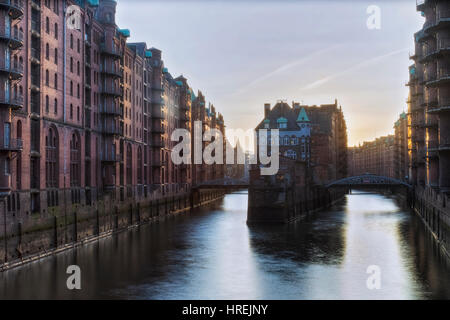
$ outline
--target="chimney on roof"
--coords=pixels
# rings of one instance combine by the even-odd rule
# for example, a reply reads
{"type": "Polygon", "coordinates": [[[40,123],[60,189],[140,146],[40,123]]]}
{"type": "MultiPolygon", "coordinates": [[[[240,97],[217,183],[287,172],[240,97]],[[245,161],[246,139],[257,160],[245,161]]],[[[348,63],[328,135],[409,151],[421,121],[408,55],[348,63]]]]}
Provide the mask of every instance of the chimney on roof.
{"type": "Polygon", "coordinates": [[[264,103],[264,118],[267,119],[269,115],[271,106],[270,103],[266,103],[265,105],[264,103]]]}

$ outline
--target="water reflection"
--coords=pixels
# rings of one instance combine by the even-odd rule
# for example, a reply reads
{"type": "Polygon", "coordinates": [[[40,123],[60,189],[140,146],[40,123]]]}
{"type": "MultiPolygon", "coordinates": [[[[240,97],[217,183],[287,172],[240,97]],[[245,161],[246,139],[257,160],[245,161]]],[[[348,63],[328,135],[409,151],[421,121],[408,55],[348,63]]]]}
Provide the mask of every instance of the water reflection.
{"type": "Polygon", "coordinates": [[[418,218],[399,208],[392,199],[376,194],[352,194],[330,210],[318,213],[290,225],[257,226],[247,227],[246,223],[247,194],[240,193],[226,196],[222,202],[170,220],[160,224],[148,225],[23,267],[0,274],[0,298],[63,299],[94,298],[163,299],[385,299],[450,298],[450,276],[435,246],[418,218]],[[66,267],[72,264],[80,265],[82,272],[82,291],[70,291],[66,289],[66,267]],[[368,290],[366,286],[368,265],[379,265],[382,272],[382,290],[368,290]]]}

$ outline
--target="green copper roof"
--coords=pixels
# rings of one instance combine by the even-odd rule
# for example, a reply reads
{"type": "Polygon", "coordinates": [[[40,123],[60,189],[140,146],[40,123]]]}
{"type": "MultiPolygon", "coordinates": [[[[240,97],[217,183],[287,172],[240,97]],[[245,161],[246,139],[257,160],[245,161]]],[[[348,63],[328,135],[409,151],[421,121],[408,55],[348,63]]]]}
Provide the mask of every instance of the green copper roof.
{"type": "Polygon", "coordinates": [[[178,86],[182,86],[183,85],[182,81],[176,81],[176,83],[178,86]]]}
{"type": "Polygon", "coordinates": [[[286,118],[282,117],[281,117],[277,119],[277,123],[287,123],[288,121],[286,118]]]}
{"type": "Polygon", "coordinates": [[[308,117],[304,108],[302,108],[298,116],[297,121],[298,122],[308,122],[310,121],[308,117]]]}
{"type": "Polygon", "coordinates": [[[163,68],[162,72],[163,70],[163,73],[168,73],[168,68],[163,68]]]}
{"type": "Polygon", "coordinates": [[[270,120],[268,119],[266,119],[262,122],[265,123],[270,123],[270,120]]]}
{"type": "Polygon", "coordinates": [[[151,58],[152,56],[152,52],[150,50],[146,50],[145,53],[145,57],[147,58],[151,58]]]}
{"type": "Polygon", "coordinates": [[[402,112],[400,115],[400,116],[402,119],[406,119],[407,116],[405,112],[402,112]]]}
{"type": "Polygon", "coordinates": [[[99,0],[87,0],[87,3],[91,6],[98,6],[99,4],[99,0]]]}
{"type": "Polygon", "coordinates": [[[119,32],[123,34],[122,35],[126,37],[130,37],[130,30],[128,29],[119,29],[119,32]]]}

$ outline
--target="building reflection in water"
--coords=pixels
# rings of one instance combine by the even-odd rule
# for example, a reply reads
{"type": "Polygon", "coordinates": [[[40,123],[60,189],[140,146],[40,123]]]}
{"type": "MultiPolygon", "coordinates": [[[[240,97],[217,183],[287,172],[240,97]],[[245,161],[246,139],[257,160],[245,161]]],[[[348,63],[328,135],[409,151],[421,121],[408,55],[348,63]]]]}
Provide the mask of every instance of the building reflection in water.
{"type": "Polygon", "coordinates": [[[155,299],[344,299],[350,298],[379,299],[450,298],[450,276],[436,247],[417,217],[399,208],[392,199],[376,194],[353,194],[329,210],[313,214],[303,220],[288,225],[246,226],[247,195],[241,192],[226,196],[221,203],[173,218],[163,223],[143,226],[14,270],[0,273],[0,298],[61,299],[96,298],[155,299]],[[73,264],[80,265],[82,273],[82,291],[70,291],[66,289],[66,267],[73,264]],[[367,265],[379,264],[382,274],[382,289],[378,291],[367,290],[367,265]]]}

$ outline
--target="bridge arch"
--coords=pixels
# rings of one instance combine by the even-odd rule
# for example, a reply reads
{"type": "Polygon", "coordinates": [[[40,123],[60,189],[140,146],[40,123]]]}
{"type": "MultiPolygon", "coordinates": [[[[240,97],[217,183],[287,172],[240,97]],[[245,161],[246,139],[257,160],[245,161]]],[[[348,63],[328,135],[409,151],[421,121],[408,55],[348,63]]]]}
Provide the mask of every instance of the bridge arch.
{"type": "Polygon", "coordinates": [[[349,177],[338,180],[332,182],[327,185],[326,184],[326,188],[336,187],[341,186],[352,187],[352,186],[356,187],[361,186],[403,186],[408,188],[412,188],[412,186],[405,182],[394,178],[384,176],[369,174],[362,175],[349,177]]]}

